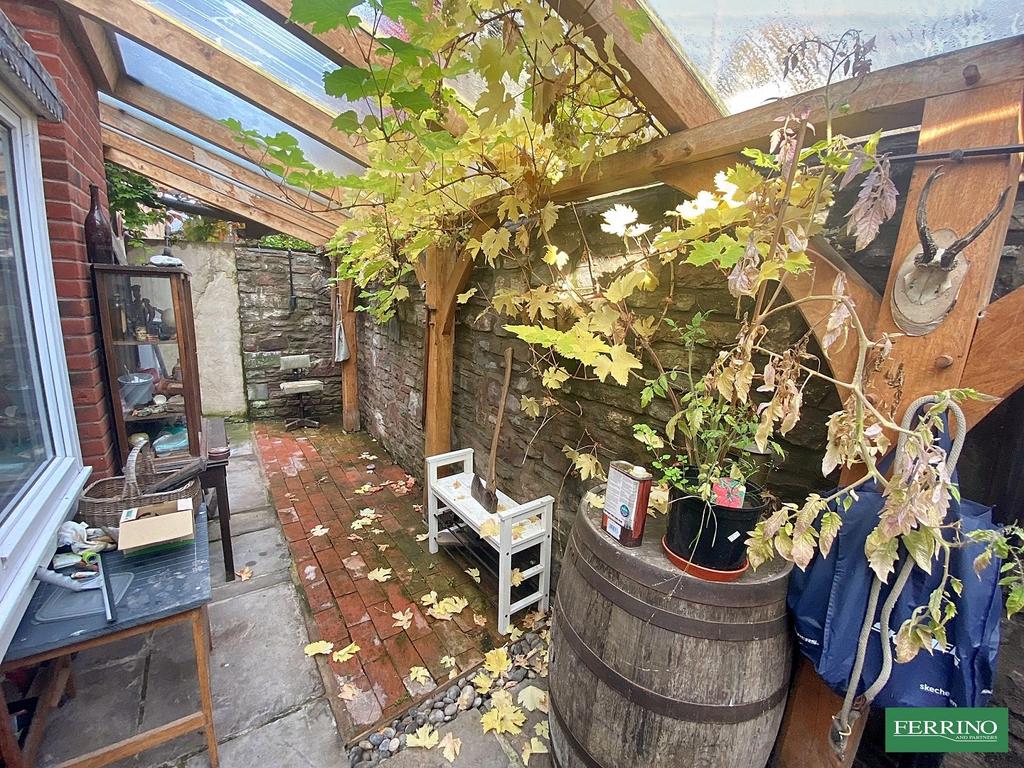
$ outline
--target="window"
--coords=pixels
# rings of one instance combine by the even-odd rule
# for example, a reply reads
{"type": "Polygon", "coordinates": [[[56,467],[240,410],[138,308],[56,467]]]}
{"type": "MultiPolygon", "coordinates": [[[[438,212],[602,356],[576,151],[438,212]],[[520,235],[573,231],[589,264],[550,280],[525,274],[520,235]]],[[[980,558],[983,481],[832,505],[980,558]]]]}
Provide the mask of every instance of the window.
{"type": "Polygon", "coordinates": [[[0,569],[0,657],[5,650],[33,591],[33,573],[52,556],[58,527],[71,514],[88,472],[82,465],[58,314],[48,239],[36,123],[31,111],[0,83],[0,569]]]}

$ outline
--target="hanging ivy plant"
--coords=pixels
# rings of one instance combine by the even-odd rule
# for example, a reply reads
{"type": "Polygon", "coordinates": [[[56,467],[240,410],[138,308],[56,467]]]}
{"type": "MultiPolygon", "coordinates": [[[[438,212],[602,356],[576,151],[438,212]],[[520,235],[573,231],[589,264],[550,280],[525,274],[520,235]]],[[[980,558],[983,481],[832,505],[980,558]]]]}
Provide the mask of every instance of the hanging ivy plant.
{"type": "Polygon", "coordinates": [[[110,162],[104,162],[107,189],[108,203],[111,214],[118,212],[122,214],[129,246],[141,246],[145,229],[148,225],[163,223],[167,207],[160,201],[156,187],[145,176],[110,162]]]}

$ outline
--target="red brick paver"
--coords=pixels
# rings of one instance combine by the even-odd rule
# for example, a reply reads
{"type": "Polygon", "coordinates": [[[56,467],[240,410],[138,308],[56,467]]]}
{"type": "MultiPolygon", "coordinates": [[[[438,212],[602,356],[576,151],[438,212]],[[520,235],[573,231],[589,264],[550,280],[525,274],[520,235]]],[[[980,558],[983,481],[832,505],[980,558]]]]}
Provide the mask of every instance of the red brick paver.
{"type": "Polygon", "coordinates": [[[343,702],[352,720],[352,736],[383,718],[392,718],[436,684],[446,685],[450,669],[440,659],[453,656],[459,673],[481,662],[484,651],[505,642],[496,632],[494,610],[478,587],[447,554],[429,555],[426,542],[415,539],[427,530],[418,509],[423,493],[419,484],[406,486],[407,474],[365,433],[348,434],[329,422],[319,429],[285,433],[279,423],[263,422],[256,425],[256,444],[269,484],[272,498],[295,564],[295,572],[312,614],[310,640],[327,640],[338,650],[353,641],[361,650],[345,663],[327,659],[336,692],[350,684],[357,693],[343,702]],[[466,598],[470,606],[453,620],[443,621],[429,616],[418,598],[434,589],[440,596],[459,595],[466,598]],[[365,508],[372,508],[380,517],[359,530],[351,528],[365,508]],[[410,680],[409,671],[414,665],[426,668],[433,679],[425,685],[410,680]],[[412,609],[412,620],[408,628],[396,627],[392,613],[412,609]],[[382,583],[367,578],[377,568],[391,568],[390,578],[382,583]],[[473,620],[474,611],[488,618],[486,627],[478,627],[473,620]],[[317,525],[328,529],[325,535],[312,535],[317,525]],[[360,458],[360,454],[375,455],[375,459],[360,458]]]}

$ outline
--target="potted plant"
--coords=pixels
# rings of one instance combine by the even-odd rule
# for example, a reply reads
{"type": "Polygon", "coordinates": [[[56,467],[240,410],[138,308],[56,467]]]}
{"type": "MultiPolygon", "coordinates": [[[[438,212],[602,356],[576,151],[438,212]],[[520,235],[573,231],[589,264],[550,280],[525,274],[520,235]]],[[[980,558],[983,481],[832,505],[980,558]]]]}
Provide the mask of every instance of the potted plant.
{"type": "Polygon", "coordinates": [[[747,567],[745,539],[769,506],[771,498],[763,486],[753,481],[762,474],[765,452],[783,453],[777,442],[769,440],[763,452],[756,446],[759,424],[758,407],[743,388],[717,386],[720,370],[732,364],[730,355],[723,352],[704,376],[694,372],[694,358],[698,347],[709,344],[704,325],[708,314],[697,312],[686,326],[670,325],[685,351],[685,366],[667,371],[664,376],[647,384],[655,392],[673,400],[677,413],[665,424],[663,435],[645,423],[634,426],[634,435],[654,456],[652,463],[663,485],[669,489],[668,528],[662,543],[668,558],[679,567],[703,577],[722,581],[737,578],[747,567]]]}

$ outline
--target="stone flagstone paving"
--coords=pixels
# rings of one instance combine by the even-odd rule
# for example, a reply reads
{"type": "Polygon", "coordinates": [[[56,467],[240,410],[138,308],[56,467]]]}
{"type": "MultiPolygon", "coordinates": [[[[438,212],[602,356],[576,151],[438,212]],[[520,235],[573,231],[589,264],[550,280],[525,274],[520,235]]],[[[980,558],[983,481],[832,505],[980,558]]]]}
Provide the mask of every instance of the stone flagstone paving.
{"type": "Polygon", "coordinates": [[[268,480],[273,503],[291,551],[297,579],[302,586],[311,613],[310,640],[330,641],[336,650],[354,642],[361,650],[345,663],[326,656],[317,656],[333,698],[340,731],[348,739],[381,720],[390,719],[449,679],[450,669],[441,662],[444,656],[454,657],[458,674],[482,662],[483,653],[506,642],[497,632],[495,609],[476,582],[443,550],[430,556],[426,541],[416,541],[427,530],[420,511],[423,493],[418,482],[405,491],[408,475],[365,433],[344,434],[339,425],[325,423],[320,429],[285,432],[278,422],[260,422],[254,428],[258,453],[268,480]],[[433,590],[440,596],[464,596],[470,606],[448,621],[428,616],[419,598],[433,590]],[[358,531],[350,527],[364,508],[373,508],[381,517],[358,531]],[[394,625],[393,613],[411,609],[412,621],[407,630],[394,625]],[[368,574],[377,568],[391,568],[391,578],[382,584],[369,579],[368,574]],[[410,679],[411,667],[426,667],[431,677],[423,684],[410,679]],[[336,695],[350,684],[357,694],[343,699],[336,695]],[[328,529],[324,536],[311,533],[318,525],[328,529]],[[473,614],[486,618],[486,626],[478,626],[473,614]],[[366,486],[380,490],[365,493],[366,486]]]}

